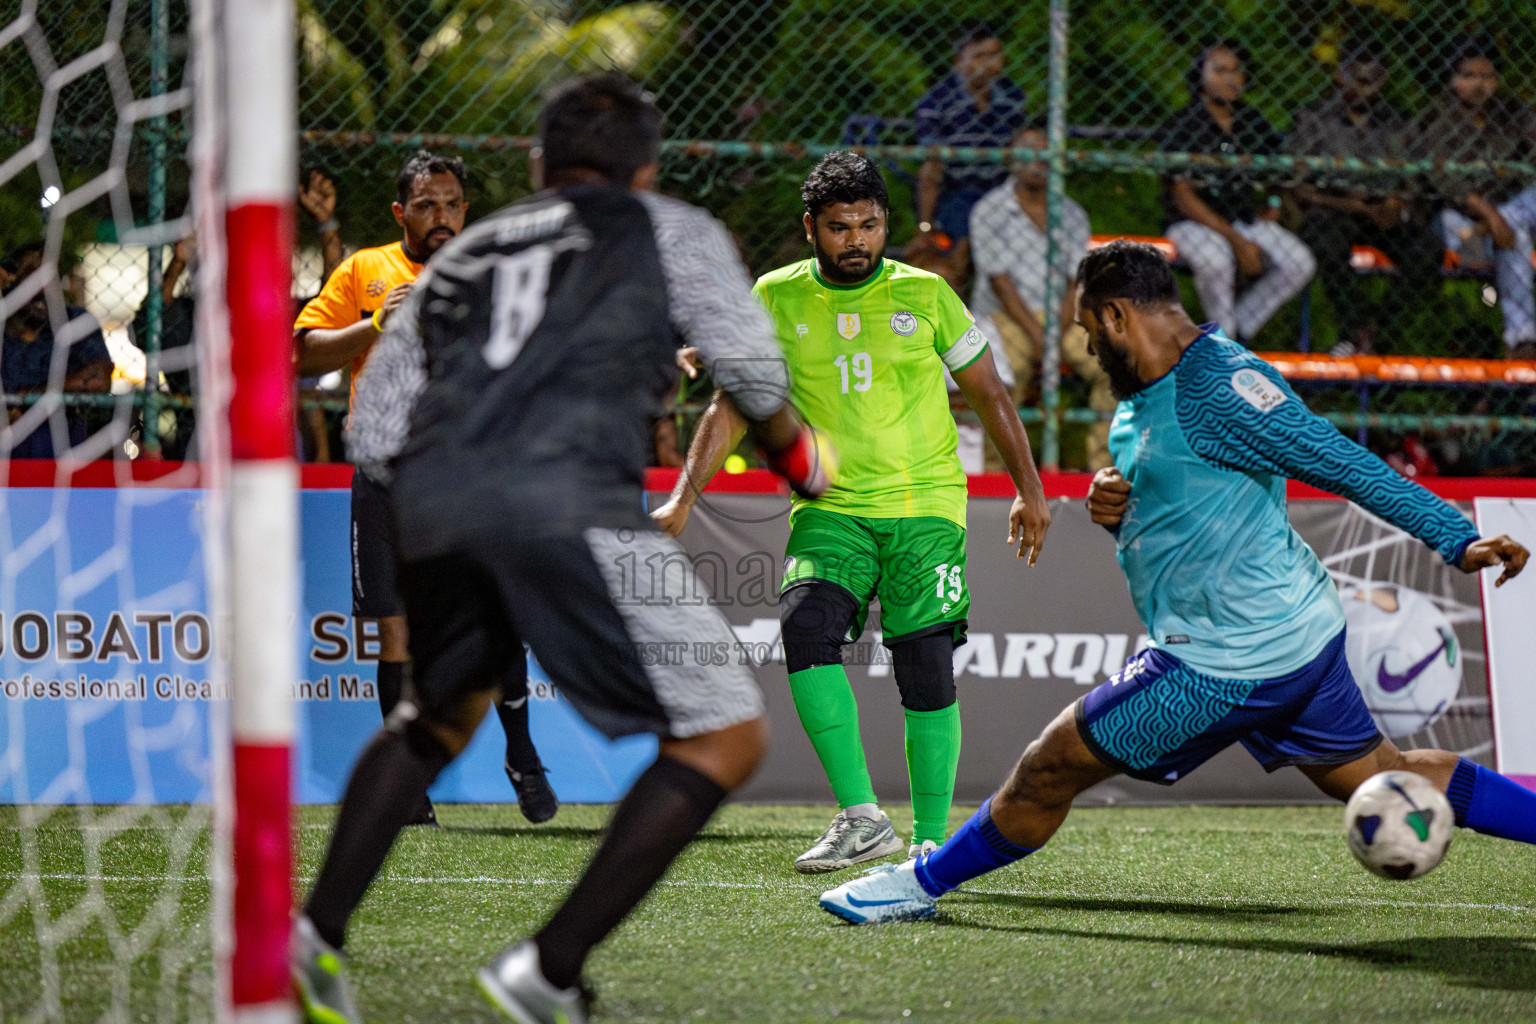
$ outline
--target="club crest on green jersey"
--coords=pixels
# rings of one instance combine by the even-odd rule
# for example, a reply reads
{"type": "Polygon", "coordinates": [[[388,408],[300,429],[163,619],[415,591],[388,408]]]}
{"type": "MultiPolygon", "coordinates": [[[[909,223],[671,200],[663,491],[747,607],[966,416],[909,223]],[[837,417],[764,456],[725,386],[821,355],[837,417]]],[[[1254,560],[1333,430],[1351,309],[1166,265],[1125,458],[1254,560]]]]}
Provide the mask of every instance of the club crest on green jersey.
{"type": "Polygon", "coordinates": [[[861,332],[861,321],[859,313],[837,313],[837,332],[846,339],[851,340],[861,332]]]}
{"type": "Polygon", "coordinates": [[[893,314],[890,321],[891,330],[895,333],[902,336],[911,336],[916,332],[918,324],[914,315],[908,311],[900,311],[893,314]]]}

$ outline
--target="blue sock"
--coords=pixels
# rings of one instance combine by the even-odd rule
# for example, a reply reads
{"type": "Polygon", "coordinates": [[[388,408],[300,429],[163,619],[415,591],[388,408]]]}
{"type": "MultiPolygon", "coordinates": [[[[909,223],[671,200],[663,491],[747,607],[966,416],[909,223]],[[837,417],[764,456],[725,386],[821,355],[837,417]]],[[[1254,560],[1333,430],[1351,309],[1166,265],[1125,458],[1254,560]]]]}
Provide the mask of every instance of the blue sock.
{"type": "Polygon", "coordinates": [[[990,797],[961,828],[934,852],[918,859],[915,868],[916,877],[926,892],[935,898],[958,887],[965,882],[1021,859],[1034,851],[1016,845],[1004,837],[990,817],[990,797]]]}
{"type": "Polygon", "coordinates": [[[1495,772],[1464,758],[1460,758],[1448,787],[1447,796],[1454,810],[1456,824],[1492,836],[1536,844],[1536,793],[1495,772]]]}

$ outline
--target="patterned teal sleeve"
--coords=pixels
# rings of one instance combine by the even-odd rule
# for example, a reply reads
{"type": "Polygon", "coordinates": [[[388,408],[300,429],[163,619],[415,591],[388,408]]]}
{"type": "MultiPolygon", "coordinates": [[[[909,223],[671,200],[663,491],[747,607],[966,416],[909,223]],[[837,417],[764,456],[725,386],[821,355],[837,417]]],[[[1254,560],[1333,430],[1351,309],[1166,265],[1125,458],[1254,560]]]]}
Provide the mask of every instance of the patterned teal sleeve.
{"type": "Polygon", "coordinates": [[[1310,411],[1273,367],[1251,355],[1204,343],[1191,347],[1177,368],[1179,389],[1178,420],[1192,449],[1205,460],[1228,468],[1284,475],[1346,498],[1425,543],[1453,567],[1459,565],[1466,547],[1479,537],[1470,519],[1432,493],[1401,476],[1375,455],[1350,440],[1326,420],[1310,411]]]}

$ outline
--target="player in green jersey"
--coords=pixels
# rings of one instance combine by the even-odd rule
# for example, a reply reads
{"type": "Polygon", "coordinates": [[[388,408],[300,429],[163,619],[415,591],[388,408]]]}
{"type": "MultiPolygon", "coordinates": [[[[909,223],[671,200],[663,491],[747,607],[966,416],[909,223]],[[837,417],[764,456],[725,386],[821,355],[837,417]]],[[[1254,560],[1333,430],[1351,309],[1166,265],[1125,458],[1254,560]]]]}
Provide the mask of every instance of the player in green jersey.
{"type": "MultiPolygon", "coordinates": [[[[794,501],[779,608],[792,697],[841,809],[826,833],[794,863],[801,872],[831,871],[900,851],[903,844],[876,802],[859,733],[857,705],[842,664],[842,647],[861,636],[870,600],[879,597],[883,635],[905,711],[905,741],[914,816],[911,856],[944,841],[960,747],[960,720],[952,667],[952,650],[965,641],[969,600],[965,577],[966,478],[960,464],[944,376],[947,367],[1004,458],[1018,495],[1010,512],[1009,541],[1034,565],[1051,519],[1024,428],[999,377],[984,337],[952,288],[936,275],[884,258],[888,205],[885,183],[875,165],[862,156],[839,151],[824,158],[803,184],[804,226],[816,256],[764,275],[754,290],[770,312],[792,376],[790,400],[839,453],[836,482],[821,498],[794,501]]],[[[740,440],[746,421],[718,394],[703,418],[675,490],[655,516],[674,536],[682,531],[696,496],[740,440]]]]}

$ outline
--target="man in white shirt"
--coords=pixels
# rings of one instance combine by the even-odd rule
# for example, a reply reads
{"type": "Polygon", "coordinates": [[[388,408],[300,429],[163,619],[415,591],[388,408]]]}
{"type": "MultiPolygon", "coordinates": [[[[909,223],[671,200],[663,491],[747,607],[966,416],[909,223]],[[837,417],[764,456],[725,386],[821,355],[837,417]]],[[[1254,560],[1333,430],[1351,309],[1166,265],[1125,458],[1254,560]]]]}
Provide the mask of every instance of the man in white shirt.
{"type": "MultiPolygon", "coordinates": [[[[1046,226],[1047,164],[1040,162],[1013,164],[1009,180],[985,194],[971,212],[972,257],[976,272],[970,306],[994,353],[1004,352],[1012,370],[1014,399],[1022,402],[1043,352],[1047,249],[1046,226]]],[[[1061,360],[1090,386],[1089,407],[1100,412],[1111,412],[1116,406],[1105,371],[1088,349],[1086,333],[1075,323],[1071,287],[1064,287],[1058,298],[1062,326],[1061,360]]],[[[1065,282],[1070,284],[1089,245],[1090,220],[1082,205],[1064,197],[1055,256],[1065,282]]],[[[1087,437],[1087,468],[1092,472],[1110,464],[1107,452],[1108,420],[1093,425],[1087,437]]],[[[1046,133],[1031,126],[1011,140],[1014,147],[1044,150],[1046,133]]]]}

